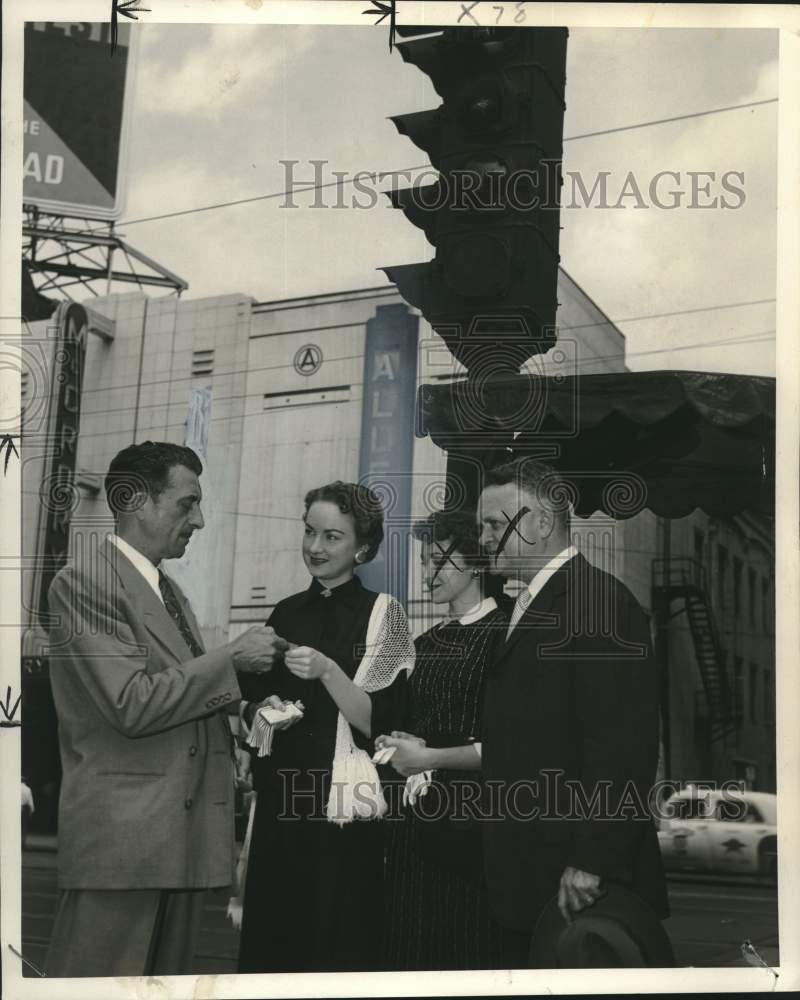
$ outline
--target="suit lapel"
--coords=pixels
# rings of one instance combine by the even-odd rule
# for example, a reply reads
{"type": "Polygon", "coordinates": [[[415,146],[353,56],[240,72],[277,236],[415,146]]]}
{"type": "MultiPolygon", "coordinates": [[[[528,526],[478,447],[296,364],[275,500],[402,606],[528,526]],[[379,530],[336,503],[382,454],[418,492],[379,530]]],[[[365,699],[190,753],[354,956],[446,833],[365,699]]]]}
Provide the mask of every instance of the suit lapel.
{"type": "Polygon", "coordinates": [[[139,571],[112,542],[106,541],[103,554],[116,573],[124,589],[139,611],[142,622],[146,628],[162,645],[166,647],[179,662],[183,662],[191,658],[191,652],[184,641],[179,630],[161,601],[139,571]]]}
{"type": "Polygon", "coordinates": [[[523,614],[508,639],[499,646],[495,662],[498,662],[510,654],[523,637],[534,637],[542,634],[543,630],[557,628],[562,616],[553,612],[553,607],[569,587],[571,581],[579,570],[578,560],[583,560],[579,554],[569,560],[553,574],[523,614]]]}

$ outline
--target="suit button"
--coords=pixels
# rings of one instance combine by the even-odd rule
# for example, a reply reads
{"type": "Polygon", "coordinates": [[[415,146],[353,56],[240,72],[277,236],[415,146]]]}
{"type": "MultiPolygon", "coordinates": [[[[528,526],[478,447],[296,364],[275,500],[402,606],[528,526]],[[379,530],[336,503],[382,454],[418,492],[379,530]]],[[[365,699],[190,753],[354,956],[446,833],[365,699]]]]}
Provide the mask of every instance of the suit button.
{"type": "Polygon", "coordinates": [[[195,756],[197,752],[197,747],[193,745],[189,748],[189,755],[191,756],[195,756]]]}
{"type": "Polygon", "coordinates": [[[188,810],[192,807],[193,801],[191,797],[190,797],[185,800],[184,805],[185,809],[188,810]]]}

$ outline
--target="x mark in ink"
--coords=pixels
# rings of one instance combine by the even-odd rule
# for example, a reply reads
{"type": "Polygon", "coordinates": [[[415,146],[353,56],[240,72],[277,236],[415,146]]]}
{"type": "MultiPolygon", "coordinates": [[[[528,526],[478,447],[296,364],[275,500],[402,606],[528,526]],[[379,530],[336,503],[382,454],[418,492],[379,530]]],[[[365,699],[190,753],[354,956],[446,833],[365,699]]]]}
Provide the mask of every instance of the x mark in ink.
{"type": "Polygon", "coordinates": [[[434,543],[442,555],[442,559],[438,563],[437,567],[431,582],[431,587],[438,577],[438,576],[448,561],[459,573],[463,571],[451,558],[452,554],[455,550],[457,545],[457,540],[453,540],[446,551],[438,541],[434,543]]]}
{"type": "Polygon", "coordinates": [[[511,535],[515,533],[528,545],[534,545],[535,543],[525,538],[519,529],[518,524],[525,515],[530,512],[530,508],[526,506],[522,506],[513,518],[510,518],[505,511],[501,512],[508,522],[509,522],[494,554],[495,562],[504,549],[511,535]]]}

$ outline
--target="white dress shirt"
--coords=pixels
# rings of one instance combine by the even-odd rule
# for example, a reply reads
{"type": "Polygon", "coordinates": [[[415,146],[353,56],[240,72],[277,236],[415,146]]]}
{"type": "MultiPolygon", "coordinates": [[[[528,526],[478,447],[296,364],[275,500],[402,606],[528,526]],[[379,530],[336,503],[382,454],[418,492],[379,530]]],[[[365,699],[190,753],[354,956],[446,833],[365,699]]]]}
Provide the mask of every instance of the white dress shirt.
{"type": "Polygon", "coordinates": [[[578,554],[576,547],[572,543],[569,546],[554,556],[543,566],[537,571],[527,586],[532,601],[541,591],[549,580],[565,563],[578,554]]]}
{"type": "Polygon", "coordinates": [[[160,602],[164,604],[159,585],[159,571],[148,558],[116,534],[108,534],[108,540],[116,546],[141,574],[157,596],[160,602]]]}

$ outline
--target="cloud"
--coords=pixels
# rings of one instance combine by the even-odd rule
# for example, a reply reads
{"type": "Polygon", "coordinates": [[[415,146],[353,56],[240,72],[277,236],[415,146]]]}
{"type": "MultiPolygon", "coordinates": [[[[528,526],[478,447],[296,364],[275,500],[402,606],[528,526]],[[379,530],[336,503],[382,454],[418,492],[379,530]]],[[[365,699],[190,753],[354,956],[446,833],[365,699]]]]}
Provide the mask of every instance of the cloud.
{"type": "Polygon", "coordinates": [[[147,40],[148,44],[142,56],[142,83],[137,93],[140,112],[151,112],[173,116],[200,115],[214,121],[242,100],[269,99],[269,88],[282,79],[285,68],[313,45],[314,31],[285,31],[275,27],[267,36],[258,26],[216,24],[210,26],[162,27],[147,40]]]}
{"type": "MultiPolygon", "coordinates": [[[[776,247],[776,108],[773,104],[679,121],[565,144],[565,170],[580,173],[589,191],[599,171],[608,170],[609,201],[614,204],[629,174],[634,177],[648,208],[634,208],[635,198],[623,199],[624,207],[563,209],[562,258],[565,267],[613,319],[772,297],[775,293],[776,247]],[[660,171],[675,171],[676,177],[663,177],[658,186],[662,202],[670,203],[669,191],[679,192],[681,207],[663,210],[653,205],[649,186],[660,171]],[[745,201],[725,196],[736,208],[699,208],[724,194],[722,179],[727,173],[728,182],[745,189],[745,201]]],[[[638,48],[629,36],[616,45],[598,45],[602,85],[594,98],[586,94],[576,131],[590,130],[776,97],[778,89],[775,33],[681,32],[679,36],[640,36],[638,48]],[[588,119],[586,104],[591,102],[607,111],[602,118],[588,119]],[[648,84],[633,88],[648,62],[648,84]],[[617,94],[625,103],[626,122],[613,99],[617,94]],[[622,92],[626,81],[635,96],[622,92]],[[661,85],[673,78],[675,88],[661,85]],[[623,63],[630,75],[619,73],[623,63]]],[[[774,305],[761,305],[622,324],[633,368],[689,367],[771,374],[774,370],[774,344],[701,344],[767,332],[774,327],[774,305]],[[676,347],[674,354],[651,354],[666,347],[676,347]]],[[[579,79],[581,90],[598,77],[595,69],[579,79]]]]}
{"type": "MultiPolygon", "coordinates": [[[[286,181],[279,159],[299,159],[298,177],[313,176],[309,158],[327,159],[326,172],[404,168],[426,158],[386,120],[389,115],[435,107],[439,102],[426,76],[387,52],[384,33],[356,28],[172,25],[144,27],[131,154],[131,195],[125,217],[131,218],[281,191],[286,181]]],[[[674,210],[622,208],[563,210],[562,260],[565,267],[612,319],[774,295],[776,104],[566,143],[564,169],[579,171],[590,186],[598,171],[609,170],[609,195],[615,202],[630,170],[649,201],[648,183],[659,170],[678,170],[684,207],[674,210]],[[692,186],[688,171],[743,171],[747,202],[737,210],[686,209],[692,186]]],[[[370,212],[349,208],[352,188],[345,188],[346,209],[282,209],[277,199],[130,228],[129,239],[190,281],[192,297],[239,290],[263,299],[382,284],[379,265],[428,260],[434,253],[420,232],[381,199],[370,212]]],[[[775,31],[629,30],[621,31],[573,30],[569,42],[566,135],[575,134],[773,97],[777,92],[777,37],[775,31]]],[[[631,353],[749,334],[774,326],[771,307],[755,307],[623,325],[631,353]]],[[[769,345],[754,348],[693,350],[683,354],[642,356],[639,367],[721,367],[736,371],[743,358],[763,372],[772,364],[769,345]]],[[[310,206],[311,197],[297,196],[299,206],[310,206]]]]}

